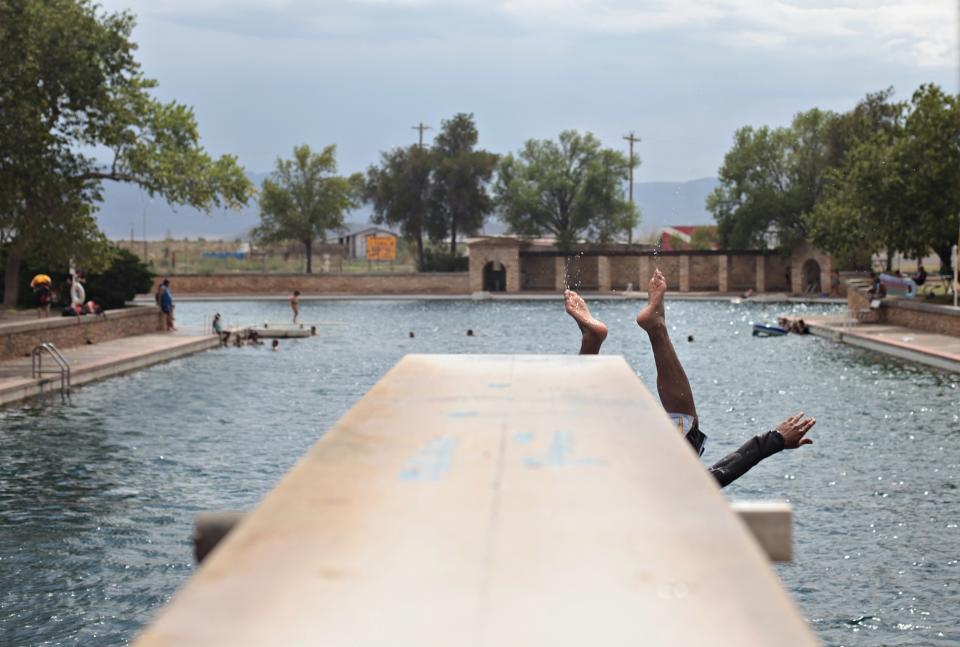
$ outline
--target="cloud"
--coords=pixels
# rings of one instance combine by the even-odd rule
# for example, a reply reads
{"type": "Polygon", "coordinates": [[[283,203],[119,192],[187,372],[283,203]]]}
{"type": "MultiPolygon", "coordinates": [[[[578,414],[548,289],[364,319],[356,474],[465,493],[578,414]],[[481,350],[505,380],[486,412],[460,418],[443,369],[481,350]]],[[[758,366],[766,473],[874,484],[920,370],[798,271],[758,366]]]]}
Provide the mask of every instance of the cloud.
{"type": "MultiPolygon", "coordinates": [[[[780,53],[802,53],[873,56],[892,62],[922,66],[954,65],[957,57],[956,6],[952,0],[700,0],[356,0],[352,2],[304,0],[127,0],[124,4],[139,14],[151,14],[213,30],[234,31],[271,38],[282,37],[306,38],[427,37],[434,31],[448,33],[485,31],[495,38],[501,29],[522,30],[542,36],[557,34],[563,37],[668,33],[737,50],[780,53]]],[[[124,0],[108,0],[107,5],[118,4],[124,0]]]]}
{"type": "Polygon", "coordinates": [[[851,0],[836,2],[769,0],[701,0],[694,2],[607,0],[507,0],[498,5],[500,11],[528,25],[539,24],[572,30],[614,33],[640,33],[670,30],[708,34],[711,39],[727,46],[751,49],[784,51],[793,48],[819,47],[828,42],[841,51],[857,51],[924,66],[953,65],[956,60],[956,6],[951,0],[911,0],[903,1],[851,0]]]}

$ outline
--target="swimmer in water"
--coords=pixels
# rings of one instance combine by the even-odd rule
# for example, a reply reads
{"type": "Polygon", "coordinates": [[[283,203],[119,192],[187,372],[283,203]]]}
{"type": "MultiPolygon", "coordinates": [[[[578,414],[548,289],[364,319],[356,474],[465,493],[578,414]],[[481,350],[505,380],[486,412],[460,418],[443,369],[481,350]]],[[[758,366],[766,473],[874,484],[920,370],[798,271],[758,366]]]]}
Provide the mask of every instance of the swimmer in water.
{"type": "MultiPolygon", "coordinates": [[[[648,303],[636,317],[636,322],[649,336],[657,371],[657,388],[661,403],[677,428],[699,455],[703,454],[706,437],[699,428],[699,420],[689,382],[672,344],[665,321],[664,297],[667,287],[662,274],[658,269],[650,279],[648,290],[648,303]]],[[[751,438],[738,449],[710,467],[710,471],[722,488],[730,484],[762,460],[784,449],[793,449],[814,442],[805,436],[816,422],[814,418],[805,418],[803,412],[785,419],[774,429],[751,438]]],[[[575,320],[582,333],[580,354],[598,354],[609,328],[591,314],[584,300],[575,292],[568,290],[564,294],[565,310],[575,320]]]]}

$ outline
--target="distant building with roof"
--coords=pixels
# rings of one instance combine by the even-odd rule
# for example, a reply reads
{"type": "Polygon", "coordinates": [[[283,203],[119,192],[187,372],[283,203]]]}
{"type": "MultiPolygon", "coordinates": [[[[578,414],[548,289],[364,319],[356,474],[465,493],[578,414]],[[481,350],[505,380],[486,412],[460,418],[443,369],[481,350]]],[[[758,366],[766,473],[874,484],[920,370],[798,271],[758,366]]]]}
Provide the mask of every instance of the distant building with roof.
{"type": "Polygon", "coordinates": [[[661,228],[659,239],[661,251],[686,251],[696,249],[708,249],[715,250],[720,249],[718,235],[718,228],[714,225],[698,225],[690,226],[678,225],[661,228]]]}
{"type": "Polygon", "coordinates": [[[344,258],[361,259],[366,259],[366,240],[368,236],[389,236],[399,240],[399,235],[391,230],[373,225],[361,224],[342,229],[337,235],[326,240],[326,244],[337,245],[343,249],[344,258]]]}

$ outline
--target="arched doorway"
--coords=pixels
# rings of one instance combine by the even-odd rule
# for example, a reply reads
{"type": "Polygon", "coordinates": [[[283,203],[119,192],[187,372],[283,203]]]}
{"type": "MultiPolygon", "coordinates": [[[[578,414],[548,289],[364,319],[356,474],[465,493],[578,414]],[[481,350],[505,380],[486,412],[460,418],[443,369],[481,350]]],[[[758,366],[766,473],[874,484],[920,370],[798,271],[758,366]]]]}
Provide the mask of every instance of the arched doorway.
{"type": "Polygon", "coordinates": [[[822,292],[821,285],[821,280],[820,276],[821,270],[819,263],[815,260],[811,258],[804,262],[802,267],[803,287],[804,293],[814,293],[818,294],[822,292]]]}
{"type": "Polygon", "coordinates": [[[506,267],[502,264],[495,261],[492,261],[485,264],[483,270],[483,290],[491,292],[500,292],[506,290],[506,267]]]}

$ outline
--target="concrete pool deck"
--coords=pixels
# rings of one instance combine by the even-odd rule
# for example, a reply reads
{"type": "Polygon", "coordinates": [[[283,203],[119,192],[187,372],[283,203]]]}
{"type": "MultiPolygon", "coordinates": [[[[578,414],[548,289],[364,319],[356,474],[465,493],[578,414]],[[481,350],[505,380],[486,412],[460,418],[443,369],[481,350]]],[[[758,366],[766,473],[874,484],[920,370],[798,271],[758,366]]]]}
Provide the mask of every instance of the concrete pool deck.
{"type": "Polygon", "coordinates": [[[960,338],[885,324],[851,323],[848,316],[844,315],[811,317],[804,318],[812,333],[824,338],[900,358],[925,364],[946,370],[960,373],[960,338]]]}
{"type": "MultiPolygon", "coordinates": [[[[218,337],[204,334],[198,329],[194,331],[186,330],[173,333],[156,333],[132,336],[100,343],[63,349],[62,353],[70,366],[72,387],[139,369],[218,346],[218,337]]],[[[0,406],[44,394],[55,393],[60,389],[60,374],[47,373],[36,379],[31,377],[31,357],[21,358],[0,362],[0,406]]],[[[52,360],[45,356],[44,365],[52,364],[52,360]]]]}

